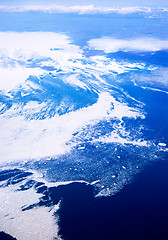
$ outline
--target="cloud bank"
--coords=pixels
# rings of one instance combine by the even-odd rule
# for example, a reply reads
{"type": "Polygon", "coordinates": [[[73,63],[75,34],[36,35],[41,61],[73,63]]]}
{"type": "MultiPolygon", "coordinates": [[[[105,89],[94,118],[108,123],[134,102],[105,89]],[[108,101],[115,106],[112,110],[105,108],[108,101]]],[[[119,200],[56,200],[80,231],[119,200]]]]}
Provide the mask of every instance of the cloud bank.
{"type": "MultiPolygon", "coordinates": [[[[131,71],[135,69],[140,69],[145,67],[143,64],[123,62],[118,62],[115,60],[110,60],[104,56],[96,56],[88,58],[85,57],[83,51],[79,46],[75,45],[67,35],[59,33],[47,32],[0,32],[0,70],[1,74],[0,79],[0,89],[7,92],[15,88],[19,84],[23,83],[30,75],[40,76],[41,75],[46,74],[50,71],[55,71],[60,69],[67,73],[72,73],[75,68],[75,73],[78,74],[84,73],[89,75],[92,74],[107,74],[116,73],[120,74],[124,72],[131,71]]],[[[72,85],[72,83],[81,87],[85,83],[77,81],[76,76],[74,81],[72,77],[65,80],[69,81],[72,85]]],[[[91,40],[90,44],[95,40],[91,40]]]]}
{"type": "Polygon", "coordinates": [[[89,5],[79,5],[69,6],[53,5],[47,6],[43,5],[29,6],[16,6],[18,7],[12,6],[2,6],[1,4],[0,9],[0,11],[13,12],[21,12],[34,11],[52,13],[69,13],[88,14],[103,14],[114,13],[125,14],[142,12],[145,13],[150,13],[152,10],[152,8],[148,7],[131,6],[129,7],[108,7],[89,5]]]}
{"type": "Polygon", "coordinates": [[[21,83],[31,75],[35,75],[38,76],[47,72],[44,67],[60,68],[65,70],[70,67],[73,61],[79,58],[82,59],[82,50],[77,46],[72,43],[69,37],[64,34],[55,33],[49,32],[24,32],[20,33],[14,32],[0,32],[0,70],[1,74],[0,79],[0,89],[5,89],[9,91],[14,88],[21,83]]]}
{"type": "Polygon", "coordinates": [[[103,50],[106,53],[112,53],[120,51],[131,52],[154,52],[162,50],[168,50],[168,40],[162,40],[155,38],[146,38],[126,39],[117,39],[109,37],[100,37],[102,38],[94,39],[88,41],[88,44],[91,49],[99,50],[103,50]]]}

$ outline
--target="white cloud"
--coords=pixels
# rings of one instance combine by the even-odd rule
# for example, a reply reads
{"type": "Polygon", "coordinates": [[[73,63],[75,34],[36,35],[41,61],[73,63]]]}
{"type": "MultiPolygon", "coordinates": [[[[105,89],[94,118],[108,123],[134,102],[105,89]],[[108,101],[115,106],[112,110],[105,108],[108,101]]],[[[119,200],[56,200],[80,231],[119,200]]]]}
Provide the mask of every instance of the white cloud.
{"type": "MultiPolygon", "coordinates": [[[[78,75],[82,73],[90,75],[92,72],[96,77],[101,74],[118,73],[118,74],[137,69],[144,69],[144,64],[133,63],[112,61],[104,56],[97,56],[86,58],[83,54],[83,50],[78,46],[74,45],[69,37],[64,34],[61,34],[49,32],[0,32],[0,89],[7,92],[16,87],[17,85],[22,83],[31,75],[39,76],[48,73],[47,67],[53,67],[53,69],[60,69],[64,71],[64,73],[71,73],[75,70],[75,75],[71,75],[71,77],[66,79],[70,84],[74,84],[85,88],[85,84],[79,80],[78,75]]],[[[97,45],[97,40],[91,40],[88,45],[92,45],[95,41],[97,45]]],[[[103,47],[103,41],[101,41],[103,47]]],[[[56,74],[56,71],[52,71],[56,74]]]]}
{"type": "Polygon", "coordinates": [[[77,5],[71,6],[51,5],[48,6],[44,5],[38,5],[36,6],[22,6],[18,7],[4,6],[0,6],[0,10],[2,11],[17,12],[36,11],[52,13],[72,13],[87,14],[91,14],[102,13],[100,14],[112,13],[127,14],[132,13],[143,12],[147,13],[152,11],[153,10],[149,7],[141,7],[137,6],[125,7],[108,7],[89,5],[77,5]]]}
{"type": "Polygon", "coordinates": [[[38,77],[40,75],[44,74],[46,71],[39,68],[30,68],[20,67],[18,66],[14,68],[1,68],[0,66],[0,90],[4,90],[7,92],[8,92],[13,89],[18,85],[24,82],[30,75],[34,75],[38,77]]]}
{"type": "Polygon", "coordinates": [[[61,58],[67,58],[65,59],[81,57],[82,51],[79,47],[73,44],[72,43],[69,37],[68,37],[64,34],[55,33],[51,32],[15,32],[0,32],[0,57],[2,57],[7,54],[8,58],[16,57],[20,59],[26,56],[27,58],[31,58],[35,57],[56,59],[61,58]],[[57,49],[57,51],[53,50],[57,49]]]}
{"type": "Polygon", "coordinates": [[[168,40],[162,40],[155,38],[146,38],[126,39],[117,39],[109,37],[103,37],[96,39],[92,39],[89,41],[88,42],[89,47],[96,50],[102,50],[106,53],[110,53],[114,52],[123,51],[127,52],[129,51],[142,52],[146,52],[150,51],[153,52],[161,50],[167,50],[168,48],[168,40]]]}
{"type": "Polygon", "coordinates": [[[14,32],[0,32],[0,89],[3,90],[9,91],[15,87],[19,84],[25,81],[30,75],[34,75],[38,76],[47,72],[41,67],[46,66],[52,66],[58,68],[61,66],[61,69],[69,69],[74,59],[82,58],[82,50],[77,46],[72,43],[69,37],[64,34],[60,34],[49,32],[20,32],[22,33],[14,32]],[[38,61],[38,65],[31,66],[38,61]]]}

